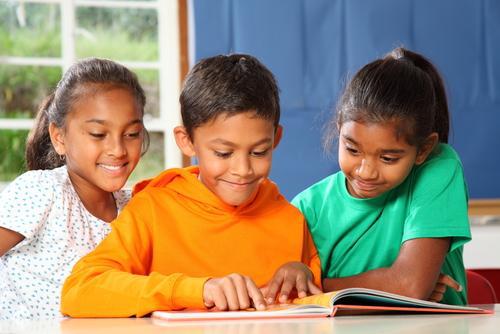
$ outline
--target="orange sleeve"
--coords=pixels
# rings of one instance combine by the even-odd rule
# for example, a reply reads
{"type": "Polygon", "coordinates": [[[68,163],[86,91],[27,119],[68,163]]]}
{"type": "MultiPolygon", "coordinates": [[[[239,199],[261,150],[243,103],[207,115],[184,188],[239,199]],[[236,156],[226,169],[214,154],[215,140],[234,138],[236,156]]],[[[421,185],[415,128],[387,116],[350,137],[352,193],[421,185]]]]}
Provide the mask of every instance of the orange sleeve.
{"type": "Polygon", "coordinates": [[[112,231],[95,250],[84,257],[75,265],[71,274],[66,280],[62,289],[61,306],[61,313],[74,317],[116,317],[143,316],[155,310],[172,310],[186,308],[204,308],[203,299],[203,286],[208,278],[199,278],[189,277],[180,273],[165,275],[155,272],[149,272],[152,255],[152,239],[148,224],[153,224],[154,220],[147,198],[136,195],[112,224],[112,231]]]}
{"type": "Polygon", "coordinates": [[[308,265],[312,272],[314,276],[314,282],[321,290],[322,286],[321,265],[319,255],[316,248],[311,235],[308,229],[307,222],[304,221],[304,248],[302,262],[308,265]]]}

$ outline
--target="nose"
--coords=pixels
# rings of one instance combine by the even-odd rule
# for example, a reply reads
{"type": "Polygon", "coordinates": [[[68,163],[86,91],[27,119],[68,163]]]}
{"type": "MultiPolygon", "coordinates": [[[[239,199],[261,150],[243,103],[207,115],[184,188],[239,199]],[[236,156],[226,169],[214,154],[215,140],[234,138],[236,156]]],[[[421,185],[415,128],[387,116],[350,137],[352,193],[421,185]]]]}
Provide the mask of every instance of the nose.
{"type": "Polygon", "coordinates": [[[378,172],[375,163],[371,162],[366,159],[362,159],[361,162],[357,168],[356,171],[357,174],[361,179],[368,180],[376,179],[378,176],[378,172]]]}
{"type": "Polygon", "coordinates": [[[126,155],[127,153],[126,147],[124,141],[122,137],[118,137],[120,138],[110,138],[107,149],[107,154],[116,158],[120,158],[126,155]]]}
{"type": "Polygon", "coordinates": [[[231,166],[231,173],[238,176],[243,177],[248,177],[248,176],[253,174],[254,173],[251,161],[249,156],[245,155],[234,156],[231,166]]]}

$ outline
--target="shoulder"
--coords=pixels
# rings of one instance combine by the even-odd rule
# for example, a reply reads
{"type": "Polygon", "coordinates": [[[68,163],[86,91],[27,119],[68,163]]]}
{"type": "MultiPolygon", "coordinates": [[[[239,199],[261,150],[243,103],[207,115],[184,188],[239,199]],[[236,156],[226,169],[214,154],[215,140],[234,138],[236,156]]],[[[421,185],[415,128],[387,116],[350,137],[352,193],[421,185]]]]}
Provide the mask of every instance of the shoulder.
{"type": "Polygon", "coordinates": [[[462,164],[455,150],[446,144],[440,144],[429,158],[421,165],[416,167],[412,172],[409,185],[411,187],[413,202],[425,201],[426,202],[434,200],[437,198],[443,198],[444,195],[463,198],[467,201],[467,188],[463,172],[462,164]]]}
{"type": "Polygon", "coordinates": [[[65,201],[64,197],[71,185],[65,168],[61,167],[53,170],[43,170],[29,171],[16,178],[2,193],[0,197],[0,221],[2,226],[18,232],[24,235],[28,239],[36,234],[40,226],[45,223],[54,207],[60,207],[64,205],[65,201]]]}
{"type": "Polygon", "coordinates": [[[114,193],[118,209],[134,216],[140,215],[145,216],[151,214],[172,202],[174,193],[166,187],[145,187],[134,193],[135,189],[131,191],[126,188],[114,193]]]}
{"type": "Polygon", "coordinates": [[[303,205],[313,205],[318,202],[323,202],[323,199],[333,191],[335,191],[335,187],[343,176],[340,171],[323,179],[304,190],[300,193],[292,200],[292,204],[300,208],[303,205]]]}
{"type": "Polygon", "coordinates": [[[420,166],[419,170],[425,170],[431,168],[441,168],[444,166],[456,165],[462,167],[461,161],[457,153],[450,145],[440,143],[434,150],[425,162],[420,166]]]}
{"type": "Polygon", "coordinates": [[[300,193],[292,200],[292,204],[297,207],[306,219],[310,229],[313,229],[316,224],[320,221],[320,217],[334,205],[338,202],[335,198],[340,198],[341,188],[341,183],[343,179],[343,174],[339,172],[325,178],[314,184],[300,193]]]}
{"type": "Polygon", "coordinates": [[[415,176],[419,182],[424,182],[426,183],[431,182],[439,184],[455,178],[463,178],[463,167],[457,152],[450,146],[446,144],[439,144],[434,151],[424,163],[415,168],[415,176]]]}
{"type": "Polygon", "coordinates": [[[6,196],[17,195],[23,198],[29,196],[34,196],[39,195],[42,197],[48,197],[56,188],[67,185],[69,181],[65,166],[50,170],[35,170],[26,172],[18,177],[8,185],[2,193],[2,198],[6,196]]]}

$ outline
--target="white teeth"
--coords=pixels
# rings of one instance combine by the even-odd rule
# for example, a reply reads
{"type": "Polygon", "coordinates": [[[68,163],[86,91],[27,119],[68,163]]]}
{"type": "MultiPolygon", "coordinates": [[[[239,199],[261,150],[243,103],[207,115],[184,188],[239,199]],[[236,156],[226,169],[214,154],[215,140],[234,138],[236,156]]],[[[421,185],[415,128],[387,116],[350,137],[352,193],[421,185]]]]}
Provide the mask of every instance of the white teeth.
{"type": "Polygon", "coordinates": [[[122,165],[118,166],[108,165],[100,164],[100,166],[106,169],[112,170],[114,171],[119,169],[123,166],[122,165]]]}

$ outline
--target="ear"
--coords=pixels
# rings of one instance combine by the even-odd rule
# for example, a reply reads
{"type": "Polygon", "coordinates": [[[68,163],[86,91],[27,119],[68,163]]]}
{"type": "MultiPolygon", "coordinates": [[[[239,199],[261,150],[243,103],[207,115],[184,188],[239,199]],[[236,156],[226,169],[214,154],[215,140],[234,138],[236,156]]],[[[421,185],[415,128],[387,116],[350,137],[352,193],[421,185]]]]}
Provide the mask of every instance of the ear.
{"type": "Polygon", "coordinates": [[[418,165],[422,164],[433,150],[438,143],[439,139],[439,135],[435,132],[434,132],[428,136],[421,147],[420,147],[416,157],[415,164],[418,165]]]}
{"type": "Polygon", "coordinates": [[[283,133],[283,127],[280,125],[279,124],[275,132],[273,145],[273,149],[275,149],[277,147],[281,140],[283,133]]]}
{"type": "Polygon", "coordinates": [[[192,141],[185,127],[183,126],[178,126],[173,129],[175,140],[177,145],[184,155],[188,156],[189,157],[193,157],[196,155],[192,141]]]}
{"type": "Polygon", "coordinates": [[[66,153],[64,138],[64,133],[63,129],[59,128],[53,123],[51,122],[48,129],[49,133],[50,139],[55,150],[59,155],[65,155],[66,153]]]}

